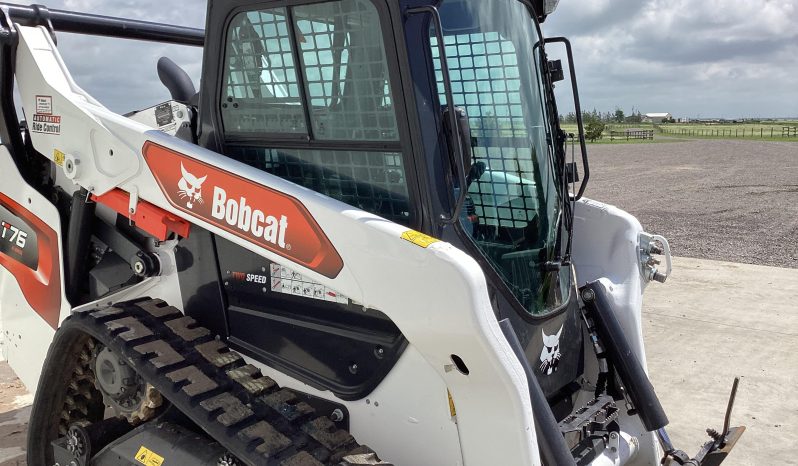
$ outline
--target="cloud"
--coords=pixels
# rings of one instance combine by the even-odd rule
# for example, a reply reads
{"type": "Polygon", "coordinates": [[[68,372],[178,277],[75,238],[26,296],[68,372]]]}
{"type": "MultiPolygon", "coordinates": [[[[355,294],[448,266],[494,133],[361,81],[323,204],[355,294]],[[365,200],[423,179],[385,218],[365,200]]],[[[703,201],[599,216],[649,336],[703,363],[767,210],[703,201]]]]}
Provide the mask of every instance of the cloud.
{"type": "MultiPolygon", "coordinates": [[[[798,88],[794,85],[798,71],[798,6],[790,1],[707,0],[700,2],[684,0],[612,1],[564,0],[543,25],[545,35],[566,35],[573,45],[583,107],[611,111],[616,105],[628,111],[634,106],[643,112],[666,111],[678,116],[761,117],[798,117],[798,88]]],[[[570,96],[565,92],[558,92],[562,111],[570,111],[570,96]]]]}
{"type": "MultiPolygon", "coordinates": [[[[666,111],[678,116],[762,117],[798,117],[798,88],[795,84],[798,71],[798,4],[791,0],[644,0],[562,0],[557,10],[542,26],[546,36],[563,35],[570,38],[573,45],[583,107],[608,112],[619,106],[628,112],[633,106],[643,112],[666,111]]],[[[59,33],[59,49],[78,84],[111,109],[121,113],[149,106],[169,98],[168,93],[157,77],[155,65],[159,56],[168,56],[184,68],[198,85],[201,72],[202,49],[196,48],[59,33]]],[[[203,28],[206,8],[205,1],[164,2],[156,0],[56,0],[48,2],[49,7],[203,28]]],[[[561,113],[571,110],[571,97],[562,84],[557,94],[561,113]]]]}
{"type": "MultiPolygon", "coordinates": [[[[114,112],[123,113],[148,107],[169,99],[169,93],[157,78],[156,63],[161,56],[167,56],[186,70],[198,88],[201,71],[202,48],[74,34],[57,32],[58,49],[77,84],[114,112]]],[[[179,2],[166,2],[154,0],[57,0],[45,2],[50,9],[62,9],[199,28],[204,28],[206,6],[204,1],[190,0],[179,2]]],[[[14,2],[26,4],[31,2],[14,2]]]]}

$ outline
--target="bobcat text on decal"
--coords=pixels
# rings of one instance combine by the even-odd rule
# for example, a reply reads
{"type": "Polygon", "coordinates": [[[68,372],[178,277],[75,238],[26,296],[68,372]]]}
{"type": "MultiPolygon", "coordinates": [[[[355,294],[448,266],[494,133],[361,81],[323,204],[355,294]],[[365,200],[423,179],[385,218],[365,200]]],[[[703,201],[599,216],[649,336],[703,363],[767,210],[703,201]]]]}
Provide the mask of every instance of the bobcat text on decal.
{"type": "Polygon", "coordinates": [[[250,232],[257,237],[261,237],[270,242],[282,248],[286,248],[285,236],[288,225],[287,217],[283,215],[279,220],[273,216],[264,214],[261,210],[250,207],[247,203],[246,198],[242,196],[238,201],[234,199],[227,199],[227,194],[225,190],[217,186],[214,188],[211,215],[218,220],[223,220],[229,224],[241,230],[250,232]]]}

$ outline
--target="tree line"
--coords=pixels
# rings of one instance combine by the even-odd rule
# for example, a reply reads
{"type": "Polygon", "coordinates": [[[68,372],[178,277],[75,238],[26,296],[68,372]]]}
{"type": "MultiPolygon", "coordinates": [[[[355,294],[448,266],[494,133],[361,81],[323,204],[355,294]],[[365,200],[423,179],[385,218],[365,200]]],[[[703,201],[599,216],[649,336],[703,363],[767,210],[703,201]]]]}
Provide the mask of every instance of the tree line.
{"type": "MultiPolygon", "coordinates": [[[[584,124],[591,122],[614,123],[629,123],[633,124],[642,122],[643,116],[641,112],[633,107],[631,112],[627,115],[622,108],[616,107],[614,112],[598,112],[595,108],[591,111],[582,110],[582,117],[584,124]]],[[[575,124],[577,121],[575,112],[571,111],[565,115],[559,115],[560,124],[575,124]]]]}

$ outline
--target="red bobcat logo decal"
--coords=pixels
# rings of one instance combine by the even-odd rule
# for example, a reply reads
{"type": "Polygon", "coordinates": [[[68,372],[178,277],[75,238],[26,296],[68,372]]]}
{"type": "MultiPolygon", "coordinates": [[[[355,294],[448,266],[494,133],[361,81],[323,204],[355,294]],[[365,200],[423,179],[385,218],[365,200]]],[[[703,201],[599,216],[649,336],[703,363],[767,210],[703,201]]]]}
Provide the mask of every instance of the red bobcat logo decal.
{"type": "Polygon", "coordinates": [[[343,267],[342,259],[313,217],[298,199],[187,156],[166,147],[147,141],[142,148],[143,155],[152,173],[170,204],[176,208],[192,216],[331,278],[336,277],[343,267]],[[206,195],[210,192],[210,203],[203,195],[203,189],[206,195]]]}

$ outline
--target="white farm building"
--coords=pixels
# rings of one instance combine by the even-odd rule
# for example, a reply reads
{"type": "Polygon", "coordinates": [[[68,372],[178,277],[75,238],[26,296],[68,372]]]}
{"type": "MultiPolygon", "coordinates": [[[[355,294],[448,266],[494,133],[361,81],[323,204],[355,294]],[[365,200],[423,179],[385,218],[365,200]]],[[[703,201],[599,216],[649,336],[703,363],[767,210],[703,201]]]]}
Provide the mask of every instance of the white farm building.
{"type": "Polygon", "coordinates": [[[669,113],[645,113],[642,119],[643,122],[652,123],[660,123],[667,118],[668,120],[672,118],[672,115],[669,113]]]}

